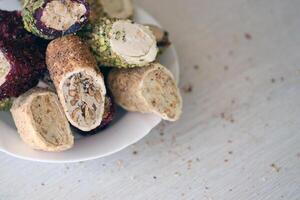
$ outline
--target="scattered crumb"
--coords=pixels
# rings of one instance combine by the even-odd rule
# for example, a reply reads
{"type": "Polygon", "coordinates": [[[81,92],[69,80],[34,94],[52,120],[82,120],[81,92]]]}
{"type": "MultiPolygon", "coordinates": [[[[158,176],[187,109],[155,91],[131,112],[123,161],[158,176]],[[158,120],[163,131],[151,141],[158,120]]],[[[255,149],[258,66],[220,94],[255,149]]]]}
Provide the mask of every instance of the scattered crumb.
{"type": "Polygon", "coordinates": [[[200,162],[200,159],[198,158],[195,159],[197,160],[195,161],[200,162]]]}
{"type": "Polygon", "coordinates": [[[300,157],[300,153],[297,153],[296,155],[299,159],[300,157]]]}
{"type": "Polygon", "coordinates": [[[233,151],[229,151],[228,154],[232,155],[233,153],[233,151]]]}
{"type": "Polygon", "coordinates": [[[157,179],[157,177],[155,176],[153,176],[153,179],[157,179]]]}
{"type": "Polygon", "coordinates": [[[225,67],[224,65],[224,70],[227,71],[228,71],[229,67],[226,65],[225,67]]]}
{"type": "Polygon", "coordinates": [[[171,142],[172,145],[176,144],[177,139],[175,135],[173,135],[171,141],[171,142]]]}
{"type": "Polygon", "coordinates": [[[186,93],[191,93],[193,90],[193,86],[191,84],[187,84],[183,87],[183,91],[186,93]]]}
{"type": "Polygon", "coordinates": [[[80,161],[79,164],[84,164],[84,161],[80,161]]]}
{"type": "Polygon", "coordinates": [[[273,162],[270,166],[270,168],[271,166],[274,171],[279,172],[281,169],[281,167],[279,167],[275,164],[273,162]]]}
{"type": "Polygon", "coordinates": [[[133,155],[137,155],[138,153],[138,151],[133,151],[133,153],[132,151],[133,155]]]}
{"type": "Polygon", "coordinates": [[[41,186],[45,186],[45,182],[44,184],[42,181],[41,186]]]}
{"type": "Polygon", "coordinates": [[[221,118],[224,119],[225,119],[225,113],[223,111],[221,114],[221,118]]]}
{"type": "Polygon", "coordinates": [[[227,143],[232,143],[233,141],[232,140],[228,140],[227,143]]]}
{"type": "Polygon", "coordinates": [[[207,186],[205,186],[205,189],[208,190],[210,188],[207,186]]]}
{"type": "Polygon", "coordinates": [[[182,193],[181,196],[185,196],[185,193],[182,193]]]}
{"type": "Polygon", "coordinates": [[[271,97],[268,96],[266,99],[268,100],[266,101],[271,101],[271,97]]]}
{"type": "Polygon", "coordinates": [[[80,179],[76,181],[79,183],[82,181],[80,179]]]}
{"type": "Polygon", "coordinates": [[[124,165],[124,161],[122,160],[117,160],[116,162],[119,169],[123,168],[124,165]]]}
{"type": "Polygon", "coordinates": [[[231,101],[232,106],[233,105],[236,103],[234,99],[231,101]]]}
{"type": "Polygon", "coordinates": [[[101,165],[104,167],[106,167],[106,164],[104,163],[101,165]]]}
{"type": "Polygon", "coordinates": [[[183,175],[179,172],[175,172],[174,175],[176,176],[180,176],[183,175]]]}
{"type": "Polygon", "coordinates": [[[282,77],[280,78],[281,82],[284,82],[285,78],[284,80],[284,77],[282,77]]]}
{"type": "Polygon", "coordinates": [[[272,78],[271,79],[271,83],[275,83],[276,81],[276,79],[272,78]]]}
{"type": "Polygon", "coordinates": [[[250,77],[246,76],[245,79],[246,81],[250,81],[250,77]]]}
{"type": "Polygon", "coordinates": [[[248,40],[252,40],[252,35],[249,33],[244,33],[244,37],[248,40]]]}
{"type": "Polygon", "coordinates": [[[264,183],[267,179],[265,177],[262,177],[261,179],[264,183]]]}
{"type": "Polygon", "coordinates": [[[226,163],[230,161],[227,159],[224,160],[225,164],[226,163]]]}
{"type": "Polygon", "coordinates": [[[232,189],[229,189],[229,192],[232,192],[232,189]]]}
{"type": "Polygon", "coordinates": [[[265,127],[269,127],[269,124],[267,123],[266,122],[265,127]]]}
{"type": "Polygon", "coordinates": [[[160,142],[163,143],[166,141],[164,139],[160,139],[160,142]]]}
{"type": "Polygon", "coordinates": [[[187,149],[190,150],[191,150],[191,146],[188,146],[187,149]]]}
{"type": "Polygon", "coordinates": [[[231,49],[228,53],[228,55],[233,56],[234,55],[234,51],[232,50],[231,49]]]}
{"type": "Polygon", "coordinates": [[[236,122],[235,121],[232,115],[228,115],[228,117],[223,111],[220,115],[221,118],[232,123],[236,122]]]}
{"type": "Polygon", "coordinates": [[[194,65],[194,69],[197,70],[199,69],[199,66],[198,65],[194,65]]]}
{"type": "Polygon", "coordinates": [[[187,162],[188,166],[188,169],[191,169],[192,163],[193,161],[192,160],[188,160],[187,162]]]}
{"type": "Polygon", "coordinates": [[[160,136],[164,136],[164,132],[160,132],[160,136]]]}

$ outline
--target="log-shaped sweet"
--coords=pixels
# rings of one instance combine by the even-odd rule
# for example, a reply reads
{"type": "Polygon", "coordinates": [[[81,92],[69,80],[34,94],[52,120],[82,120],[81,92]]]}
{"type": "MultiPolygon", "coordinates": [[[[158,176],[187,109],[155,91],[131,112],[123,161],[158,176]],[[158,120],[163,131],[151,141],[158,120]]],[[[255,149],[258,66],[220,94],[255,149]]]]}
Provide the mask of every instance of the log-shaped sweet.
{"type": "Polygon", "coordinates": [[[103,17],[113,18],[122,19],[127,19],[132,17],[133,15],[134,10],[133,8],[133,4],[131,0],[88,0],[88,2],[90,6],[91,13],[90,14],[90,20],[93,22],[98,20],[103,17]]]}
{"type": "Polygon", "coordinates": [[[155,25],[145,25],[148,26],[154,35],[156,39],[158,48],[159,48],[161,54],[167,47],[168,47],[172,44],[171,43],[169,39],[169,35],[168,32],[159,27],[155,25]]]}
{"type": "Polygon", "coordinates": [[[170,71],[163,66],[157,63],[153,63],[148,66],[142,68],[124,69],[114,69],[109,73],[108,82],[109,88],[116,103],[125,109],[131,111],[145,113],[154,113],[166,120],[175,121],[180,118],[182,107],[182,99],[180,93],[173,76],[170,71]]]}
{"type": "Polygon", "coordinates": [[[73,35],[63,37],[53,40],[48,46],[46,56],[46,61],[50,76],[54,84],[66,115],[70,123],[77,128],[83,131],[89,131],[94,129],[100,125],[103,117],[106,91],[104,83],[103,76],[98,69],[96,61],[87,45],[78,37],[73,35]]]}
{"type": "Polygon", "coordinates": [[[88,3],[84,0],[25,0],[22,13],[25,28],[30,32],[36,35],[45,39],[52,39],[66,35],[75,33],[83,27],[86,23],[88,19],[89,15],[89,8],[88,3]]]}
{"type": "Polygon", "coordinates": [[[44,42],[26,31],[23,27],[22,18],[20,13],[15,11],[4,11],[0,10],[0,103],[0,110],[7,110],[11,102],[10,98],[19,96],[20,95],[36,85],[39,79],[46,69],[45,58],[45,52],[46,46],[44,42]]]}
{"type": "Polygon", "coordinates": [[[57,152],[63,151],[71,148],[74,143],[74,139],[67,119],[65,116],[61,105],[56,94],[50,90],[38,88],[34,88],[20,96],[15,100],[11,109],[11,112],[19,134],[24,142],[34,149],[46,151],[57,152]]]}
{"type": "Polygon", "coordinates": [[[143,25],[137,24],[129,20],[115,20],[106,18],[102,18],[101,20],[94,24],[88,25],[80,34],[89,44],[98,61],[100,65],[111,67],[127,68],[134,67],[141,67],[153,62],[156,58],[158,50],[155,37],[148,27],[143,25]]]}

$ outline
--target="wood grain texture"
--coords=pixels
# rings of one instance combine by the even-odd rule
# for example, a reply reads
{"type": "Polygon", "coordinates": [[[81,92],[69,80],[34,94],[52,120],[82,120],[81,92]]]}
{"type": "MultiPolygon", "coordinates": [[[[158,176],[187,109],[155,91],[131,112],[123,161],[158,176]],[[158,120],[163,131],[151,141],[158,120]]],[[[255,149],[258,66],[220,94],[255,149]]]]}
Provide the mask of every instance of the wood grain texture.
{"type": "Polygon", "coordinates": [[[116,154],[106,158],[83,163],[59,165],[34,163],[13,158],[0,153],[0,199],[7,200],[29,199],[34,200],[46,199],[87,200],[99,199],[162,200],[254,200],[300,200],[300,111],[299,107],[300,93],[300,23],[299,16],[300,0],[230,0],[226,1],[214,0],[139,0],[138,3],[157,18],[171,34],[171,38],[178,51],[181,63],[181,86],[184,98],[184,115],[178,123],[163,123],[144,139],[136,144],[116,154]]]}

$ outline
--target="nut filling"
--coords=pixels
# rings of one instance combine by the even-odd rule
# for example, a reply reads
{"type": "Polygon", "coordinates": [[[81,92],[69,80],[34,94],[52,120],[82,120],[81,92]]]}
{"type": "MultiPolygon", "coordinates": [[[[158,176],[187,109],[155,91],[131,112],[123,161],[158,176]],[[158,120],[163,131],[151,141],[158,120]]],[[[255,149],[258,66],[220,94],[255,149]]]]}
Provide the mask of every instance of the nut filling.
{"type": "Polygon", "coordinates": [[[4,83],[9,72],[11,67],[9,62],[8,61],[5,57],[3,53],[0,50],[0,86],[4,83]]]}
{"type": "Polygon", "coordinates": [[[45,8],[42,15],[41,20],[46,26],[60,31],[63,31],[68,29],[77,22],[82,22],[84,19],[84,15],[87,11],[84,5],[73,1],[71,0],[55,0],[48,3],[45,8]]]}
{"type": "MultiPolygon", "coordinates": [[[[64,117],[64,113],[62,113],[60,109],[53,109],[59,107],[58,102],[51,99],[50,98],[49,96],[45,95],[40,95],[42,96],[37,96],[32,102],[31,106],[31,110],[33,118],[34,119],[36,128],[40,131],[40,135],[47,143],[55,146],[59,146],[64,145],[67,140],[68,142],[68,136],[64,133],[66,133],[66,128],[67,124],[63,123],[65,121],[64,117]]],[[[53,98],[55,97],[50,97],[53,98]]]]}
{"type": "Polygon", "coordinates": [[[103,108],[102,107],[103,101],[101,93],[101,85],[95,81],[93,77],[89,75],[84,72],[78,72],[80,73],[73,74],[64,82],[63,89],[63,94],[67,109],[67,112],[72,120],[77,124],[82,127],[89,127],[94,125],[101,116],[103,108]]]}
{"type": "Polygon", "coordinates": [[[157,69],[152,71],[145,77],[143,86],[142,90],[142,94],[148,103],[156,112],[166,116],[171,119],[175,119],[180,111],[181,109],[181,98],[179,95],[176,85],[171,77],[162,70],[157,69]]]}

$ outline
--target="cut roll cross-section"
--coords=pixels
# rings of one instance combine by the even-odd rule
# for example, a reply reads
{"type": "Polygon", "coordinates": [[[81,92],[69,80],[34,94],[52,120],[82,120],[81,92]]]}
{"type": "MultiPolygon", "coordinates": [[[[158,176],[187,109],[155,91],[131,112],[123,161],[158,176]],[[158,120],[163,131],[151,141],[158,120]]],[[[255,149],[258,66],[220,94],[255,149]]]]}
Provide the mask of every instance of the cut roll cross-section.
{"type": "Polygon", "coordinates": [[[52,79],[57,91],[58,95],[67,117],[71,124],[82,131],[90,131],[100,126],[103,116],[106,91],[102,74],[98,71],[96,61],[86,44],[80,40],[80,38],[76,36],[66,36],[52,41],[48,46],[46,56],[46,60],[51,79],[52,79]]]}
{"type": "Polygon", "coordinates": [[[11,112],[19,133],[24,142],[30,146],[35,149],[46,151],[57,152],[66,150],[71,148],[74,143],[74,139],[68,121],[65,116],[61,105],[56,94],[46,89],[34,88],[25,93],[19,97],[15,100],[11,109],[11,112]]]}
{"type": "Polygon", "coordinates": [[[53,39],[67,34],[71,34],[77,32],[87,22],[89,15],[89,8],[86,0],[25,0],[23,8],[23,19],[25,27],[28,31],[36,35],[46,39],[53,39]]]}
{"type": "Polygon", "coordinates": [[[182,107],[182,99],[180,93],[173,76],[170,71],[163,66],[157,63],[153,63],[148,66],[142,68],[126,69],[113,69],[110,73],[108,79],[109,87],[117,104],[118,104],[128,111],[132,111],[146,113],[154,113],[166,120],[175,121],[180,118],[182,107]]]}
{"type": "Polygon", "coordinates": [[[104,18],[96,24],[89,26],[81,32],[81,36],[88,42],[96,57],[100,65],[109,66],[123,68],[127,68],[140,66],[144,66],[154,61],[156,58],[158,50],[155,37],[148,27],[143,25],[137,24],[129,20],[115,20],[104,18]]]}
{"type": "Polygon", "coordinates": [[[133,4],[131,0],[88,0],[90,7],[91,11],[90,20],[93,21],[99,20],[100,18],[105,17],[121,19],[127,19],[132,17],[133,15],[134,10],[133,8],[133,4]]]}

